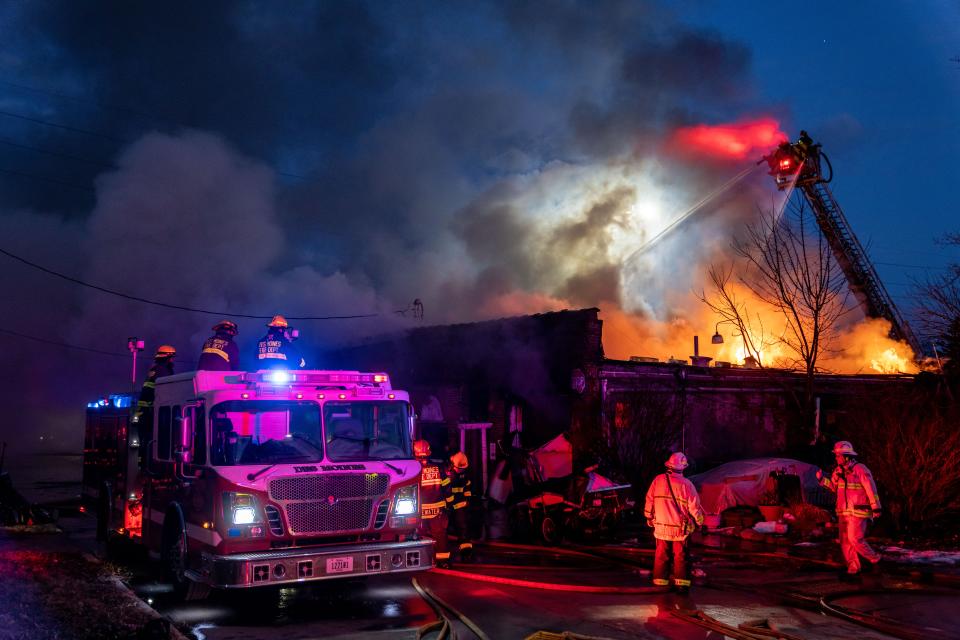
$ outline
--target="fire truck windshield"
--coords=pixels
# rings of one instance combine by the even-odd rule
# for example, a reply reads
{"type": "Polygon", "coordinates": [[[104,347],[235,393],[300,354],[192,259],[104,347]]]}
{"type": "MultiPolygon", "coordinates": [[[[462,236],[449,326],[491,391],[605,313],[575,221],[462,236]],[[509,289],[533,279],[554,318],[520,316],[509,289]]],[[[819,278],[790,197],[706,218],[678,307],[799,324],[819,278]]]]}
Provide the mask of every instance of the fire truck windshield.
{"type": "Polygon", "coordinates": [[[408,428],[408,406],[406,402],[372,401],[340,402],[327,401],[323,409],[327,456],[332,461],[384,460],[411,458],[412,454],[408,428]]]}
{"type": "Polygon", "coordinates": [[[319,405],[309,402],[259,400],[255,401],[229,401],[216,404],[209,413],[212,427],[211,450],[213,464],[222,466],[275,464],[309,462],[320,462],[323,457],[323,449],[319,405]]]}

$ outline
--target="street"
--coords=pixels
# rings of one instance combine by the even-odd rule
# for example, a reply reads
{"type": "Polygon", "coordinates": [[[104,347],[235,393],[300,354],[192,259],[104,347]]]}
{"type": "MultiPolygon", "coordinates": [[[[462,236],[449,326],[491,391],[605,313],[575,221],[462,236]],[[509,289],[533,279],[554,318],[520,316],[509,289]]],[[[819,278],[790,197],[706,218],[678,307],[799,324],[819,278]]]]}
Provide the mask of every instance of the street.
{"type": "MultiPolygon", "coordinates": [[[[476,562],[456,565],[452,571],[436,570],[421,574],[355,582],[332,581],[292,588],[213,593],[206,601],[176,602],[170,586],[156,580],[156,567],[141,554],[121,549],[110,556],[139,597],[196,639],[334,638],[338,640],[417,638],[418,631],[438,620],[437,606],[456,638],[508,639],[568,637],[697,639],[728,637],[757,638],[756,632],[736,628],[763,625],[767,637],[798,638],[960,638],[960,592],[935,584],[921,584],[904,571],[866,576],[861,584],[840,583],[835,569],[825,560],[790,558],[781,553],[724,550],[702,546],[693,549],[698,576],[689,596],[655,592],[649,585],[650,550],[637,545],[553,548],[493,543],[479,545],[476,562]],[[873,628],[854,622],[861,615],[873,628]],[[821,598],[835,611],[827,616],[821,598]],[[484,635],[477,635],[470,627],[471,623],[484,635]]],[[[95,553],[102,558],[104,551],[94,540],[94,518],[80,514],[61,517],[62,534],[4,536],[0,551],[25,548],[95,553]]],[[[439,625],[422,637],[435,638],[439,625]]]]}

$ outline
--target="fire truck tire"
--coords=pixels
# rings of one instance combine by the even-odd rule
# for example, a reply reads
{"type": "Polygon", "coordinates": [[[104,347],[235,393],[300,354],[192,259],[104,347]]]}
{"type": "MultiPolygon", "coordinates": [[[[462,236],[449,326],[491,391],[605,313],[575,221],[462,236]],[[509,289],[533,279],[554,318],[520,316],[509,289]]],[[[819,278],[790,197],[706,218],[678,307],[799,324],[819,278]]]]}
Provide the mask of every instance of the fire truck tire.
{"type": "Polygon", "coordinates": [[[161,563],[165,579],[173,585],[175,594],[178,599],[186,601],[206,599],[210,592],[210,586],[193,581],[186,574],[188,563],[188,545],[182,513],[175,507],[169,510],[165,518],[162,532],[161,563]]]}
{"type": "Polygon", "coordinates": [[[110,532],[112,524],[112,493],[109,485],[103,484],[98,491],[96,518],[97,516],[96,539],[99,542],[109,542],[110,532]]]}

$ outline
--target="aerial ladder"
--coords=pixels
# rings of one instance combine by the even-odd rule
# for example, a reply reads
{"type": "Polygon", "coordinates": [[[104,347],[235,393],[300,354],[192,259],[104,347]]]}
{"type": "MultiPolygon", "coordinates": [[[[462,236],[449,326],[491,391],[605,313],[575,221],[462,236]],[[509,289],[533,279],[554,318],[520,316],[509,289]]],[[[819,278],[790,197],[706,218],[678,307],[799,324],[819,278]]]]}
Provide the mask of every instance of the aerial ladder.
{"type": "Polygon", "coordinates": [[[760,161],[766,161],[780,191],[793,187],[801,191],[811,208],[817,223],[845,276],[851,292],[859,303],[865,315],[870,318],[883,318],[889,321],[891,326],[889,334],[892,339],[908,342],[917,359],[923,356],[922,346],[886,290],[866,252],[860,243],[828,186],[833,177],[833,169],[828,157],[822,152],[820,143],[815,144],[805,131],[801,131],[800,137],[796,143],[785,141],[771,154],[760,161]]]}

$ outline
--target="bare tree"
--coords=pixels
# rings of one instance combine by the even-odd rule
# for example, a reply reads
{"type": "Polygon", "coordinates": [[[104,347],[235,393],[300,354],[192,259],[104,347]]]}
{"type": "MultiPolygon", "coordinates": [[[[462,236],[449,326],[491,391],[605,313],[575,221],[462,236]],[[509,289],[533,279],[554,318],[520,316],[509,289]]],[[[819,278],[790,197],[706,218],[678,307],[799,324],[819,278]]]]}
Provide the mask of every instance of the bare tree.
{"type": "Polygon", "coordinates": [[[727,267],[713,266],[709,272],[713,289],[709,296],[701,290],[699,297],[725,321],[733,322],[744,336],[745,349],[753,355],[760,366],[774,365],[802,370],[805,375],[804,391],[798,402],[803,422],[812,428],[814,419],[813,398],[814,375],[821,370],[818,364],[821,356],[829,351],[838,331],[839,320],[851,309],[848,304],[849,292],[844,275],[829,246],[803,202],[792,201],[783,216],[772,210],[762,212],[758,220],[747,227],[743,236],[734,242],[733,248],[738,260],[727,267]],[[777,336],[765,334],[758,317],[751,314],[746,301],[739,300],[729,284],[735,272],[737,280],[754,294],[757,303],[774,310],[783,320],[784,332],[777,336]],[[763,363],[762,350],[773,343],[781,344],[789,355],[783,362],[763,363]]]}

